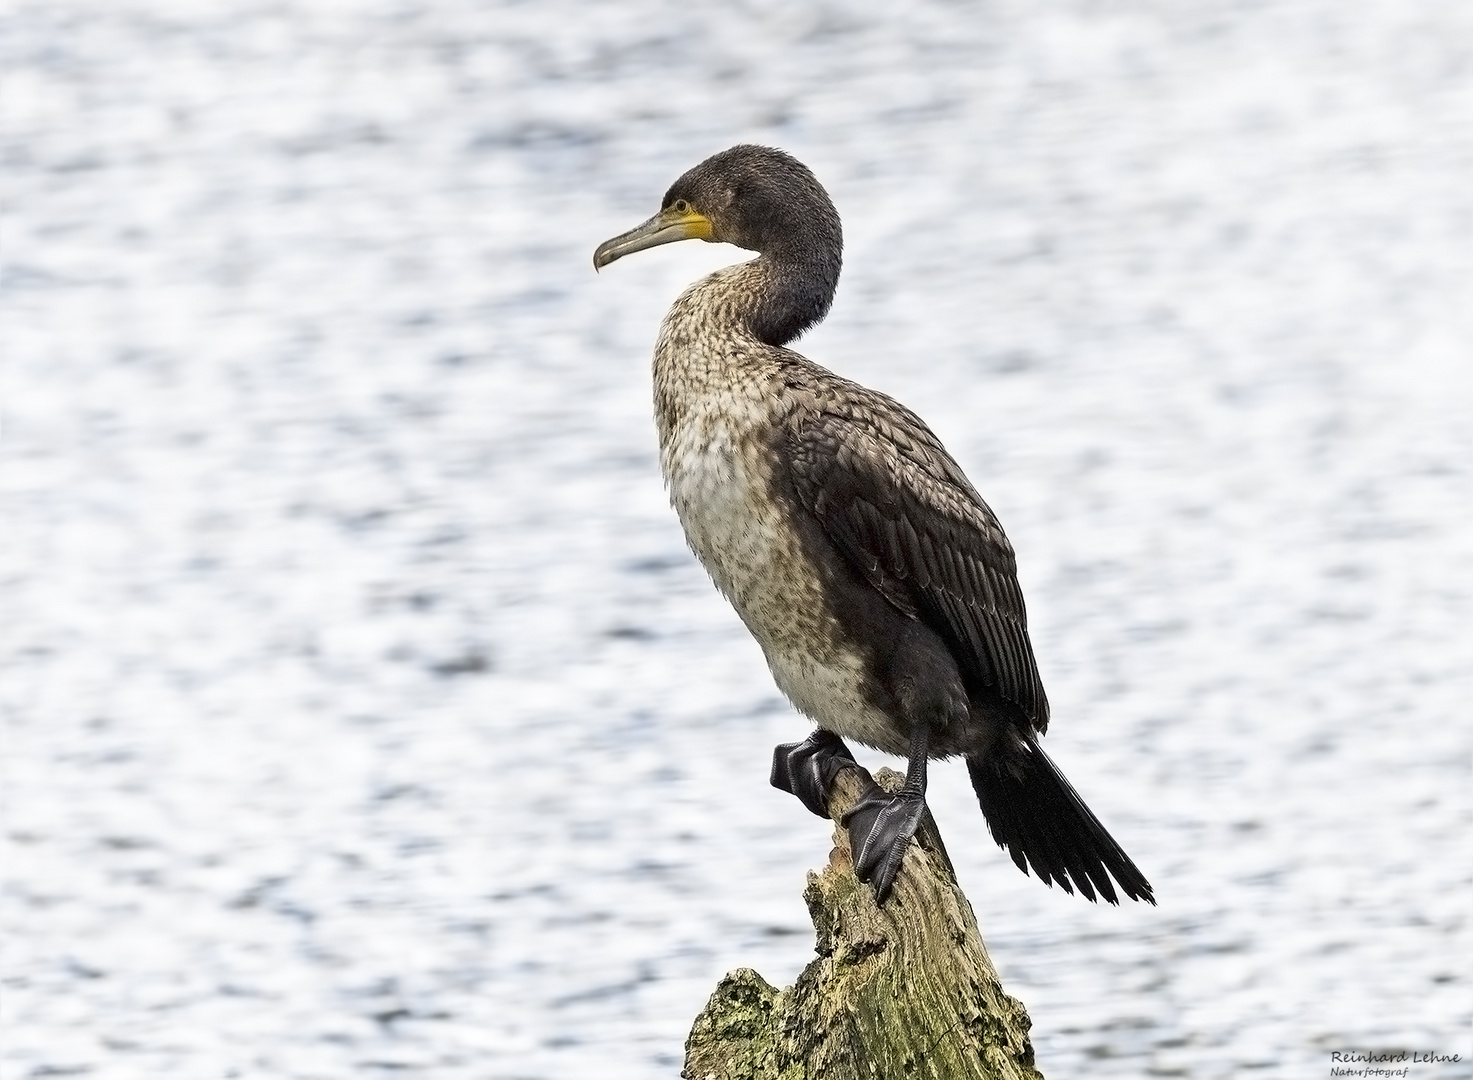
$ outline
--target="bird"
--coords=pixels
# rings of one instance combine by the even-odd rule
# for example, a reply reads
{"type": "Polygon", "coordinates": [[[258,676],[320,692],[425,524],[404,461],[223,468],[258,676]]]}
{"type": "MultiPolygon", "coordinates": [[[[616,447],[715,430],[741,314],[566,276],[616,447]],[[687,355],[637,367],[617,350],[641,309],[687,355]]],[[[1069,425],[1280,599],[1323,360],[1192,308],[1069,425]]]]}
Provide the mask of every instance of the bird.
{"type": "Polygon", "coordinates": [[[996,516],[925,422],[894,399],[833,373],[787,346],[830,311],[842,267],[842,226],[830,196],[808,167],[781,149],[743,144],[715,153],[674,180],[652,218],[596,247],[595,271],[638,251],[688,239],[732,244],[757,256],[706,276],[681,293],[662,322],[653,355],[654,408],[663,477],[689,546],[760,646],[779,690],[817,726],[807,738],[775,749],[770,781],[826,819],[826,791],[839,770],[854,762],[844,738],[907,760],[906,781],[893,796],[875,785],[844,818],[857,874],[885,904],[924,812],[929,761],[963,757],[991,835],[1023,872],[1089,899],[1155,901],[1153,888],[1038,744],[1051,715],[1028,633],[1015,553],[996,516]]]}

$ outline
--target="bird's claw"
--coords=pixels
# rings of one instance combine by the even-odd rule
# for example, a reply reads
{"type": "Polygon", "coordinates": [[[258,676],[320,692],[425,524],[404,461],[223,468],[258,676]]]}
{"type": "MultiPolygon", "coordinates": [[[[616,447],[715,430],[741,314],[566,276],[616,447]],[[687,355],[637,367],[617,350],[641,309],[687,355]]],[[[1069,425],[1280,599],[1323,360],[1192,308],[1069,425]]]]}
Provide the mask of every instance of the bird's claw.
{"type": "MultiPolygon", "coordinates": [[[[891,796],[871,780],[868,790],[840,821],[849,836],[856,875],[874,888],[877,903],[883,905],[899,873],[907,849],[927,808],[921,792],[904,790],[891,796]]],[[[801,743],[783,744],[774,749],[771,785],[795,796],[815,815],[828,819],[827,795],[840,770],[857,764],[841,739],[831,732],[819,728],[801,743]]]]}
{"type": "Polygon", "coordinates": [[[830,818],[827,808],[828,792],[836,776],[842,769],[857,764],[839,735],[823,729],[818,729],[800,743],[782,744],[775,748],[770,779],[772,786],[794,795],[812,812],[822,818],[830,818]]]}
{"type": "Polygon", "coordinates": [[[905,854],[926,810],[925,798],[921,793],[902,791],[892,797],[876,785],[864,795],[840,821],[848,832],[856,876],[874,887],[877,904],[883,905],[899,873],[905,854]]]}

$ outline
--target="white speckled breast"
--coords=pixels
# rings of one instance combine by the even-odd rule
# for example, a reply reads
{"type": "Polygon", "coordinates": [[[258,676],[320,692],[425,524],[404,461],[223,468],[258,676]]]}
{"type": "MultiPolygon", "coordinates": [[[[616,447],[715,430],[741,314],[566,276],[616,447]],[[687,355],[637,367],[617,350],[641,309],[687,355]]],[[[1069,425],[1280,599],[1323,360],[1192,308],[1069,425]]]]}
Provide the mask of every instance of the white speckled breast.
{"type": "Polygon", "coordinates": [[[737,328],[712,327],[710,314],[721,305],[701,291],[721,288],[746,267],[735,267],[700,282],[678,300],[665,321],[655,355],[655,391],[663,470],[674,507],[693,550],[763,649],[778,686],[798,709],[829,730],[898,754],[907,750],[893,723],[869,702],[862,656],[844,640],[823,596],[821,569],[813,564],[787,517],[789,506],[773,497],[770,433],[795,405],[782,378],[782,352],[753,339],[737,328]]]}

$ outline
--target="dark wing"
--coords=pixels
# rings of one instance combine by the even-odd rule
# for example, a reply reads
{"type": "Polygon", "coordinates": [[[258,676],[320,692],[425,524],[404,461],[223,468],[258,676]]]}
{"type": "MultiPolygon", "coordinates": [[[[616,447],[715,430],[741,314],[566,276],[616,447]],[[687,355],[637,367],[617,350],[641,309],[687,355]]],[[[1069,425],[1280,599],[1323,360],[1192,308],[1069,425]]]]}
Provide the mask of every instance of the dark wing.
{"type": "Polygon", "coordinates": [[[946,640],[965,677],[972,685],[995,686],[1004,698],[1018,705],[1041,733],[1047,727],[1048,706],[1027,632],[1025,606],[1017,580],[1015,554],[996,518],[937,439],[919,418],[886,396],[836,378],[813,405],[791,414],[783,435],[795,493],[800,505],[819,519],[829,537],[867,580],[897,607],[925,622],[946,640]]]}

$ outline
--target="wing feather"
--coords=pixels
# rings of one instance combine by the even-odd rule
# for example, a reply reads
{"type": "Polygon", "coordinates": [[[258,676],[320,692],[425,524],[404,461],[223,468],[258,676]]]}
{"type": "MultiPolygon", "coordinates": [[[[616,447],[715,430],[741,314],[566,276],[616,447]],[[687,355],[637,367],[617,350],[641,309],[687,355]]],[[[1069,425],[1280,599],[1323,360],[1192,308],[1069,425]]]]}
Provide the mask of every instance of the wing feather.
{"type": "Polygon", "coordinates": [[[949,643],[965,675],[979,686],[995,686],[1002,696],[1020,707],[1040,732],[1047,727],[1048,707],[1029,639],[1014,553],[996,518],[937,439],[920,419],[888,397],[836,378],[810,406],[793,411],[781,435],[794,495],[856,569],[898,608],[930,624],[949,643]]]}

